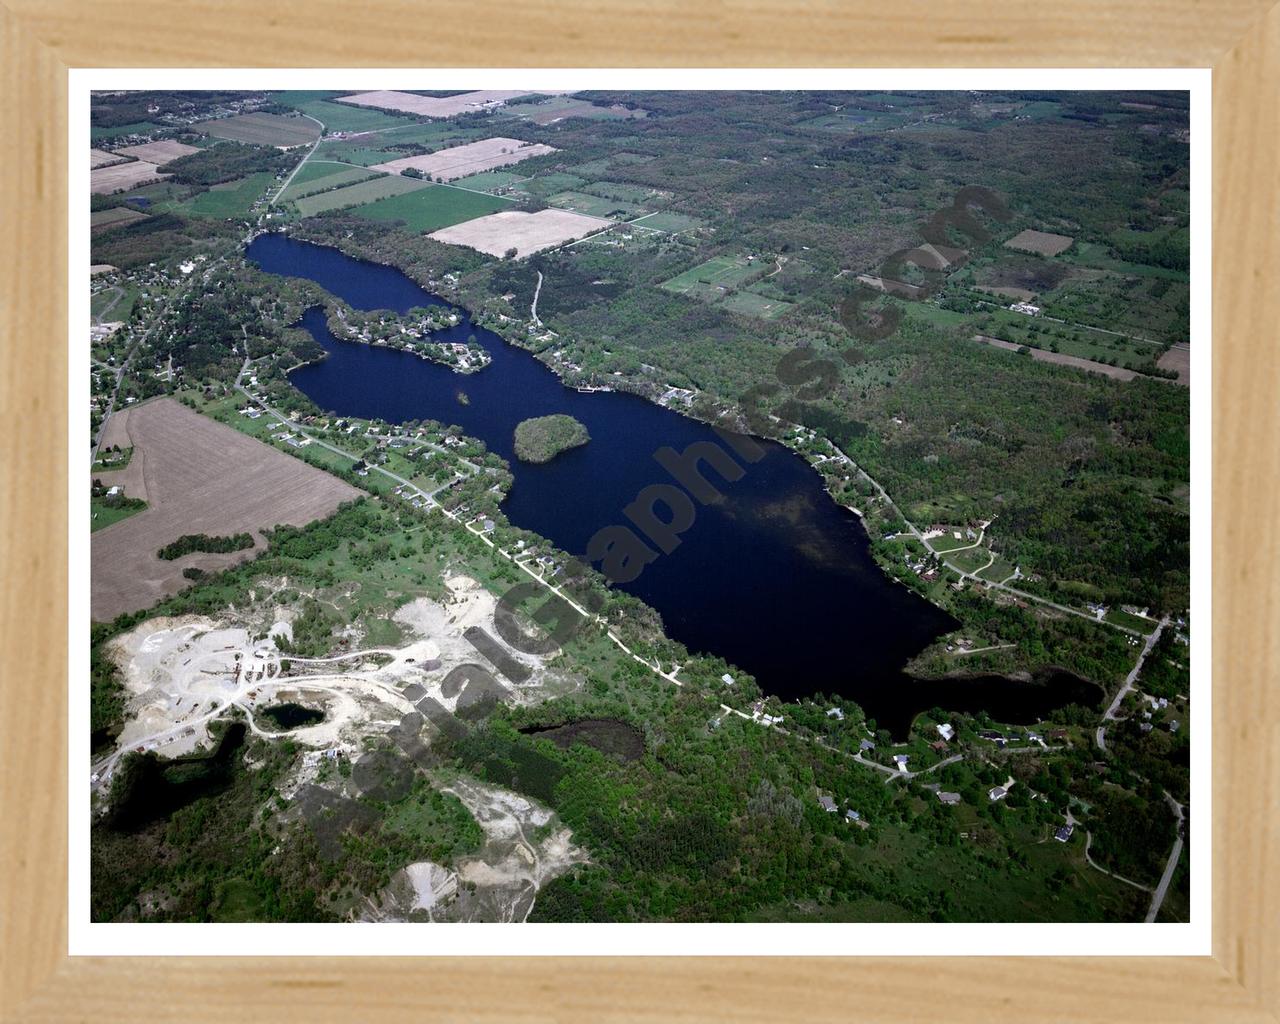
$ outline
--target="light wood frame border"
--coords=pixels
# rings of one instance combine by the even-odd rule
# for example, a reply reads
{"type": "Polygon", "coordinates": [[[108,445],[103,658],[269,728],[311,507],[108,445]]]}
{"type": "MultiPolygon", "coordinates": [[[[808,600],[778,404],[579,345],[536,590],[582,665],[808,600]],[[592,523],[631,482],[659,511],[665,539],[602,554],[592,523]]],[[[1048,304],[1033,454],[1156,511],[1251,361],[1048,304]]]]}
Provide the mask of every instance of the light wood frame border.
{"type": "Polygon", "coordinates": [[[0,142],[4,156],[0,216],[5,257],[0,266],[0,431],[4,487],[0,494],[0,1015],[4,1021],[192,1021],[224,1019],[547,1021],[873,1020],[1268,1021],[1280,1020],[1280,701],[1275,620],[1280,595],[1274,503],[1280,471],[1280,365],[1275,346],[1280,313],[1280,189],[1280,9],[1269,0],[1085,0],[1039,5],[970,0],[942,5],[926,0],[689,4],[668,0],[615,8],[582,0],[531,3],[308,0],[224,0],[216,4],[55,0],[0,1],[0,142]],[[1214,689],[1213,956],[1196,958],[522,959],[177,959],[71,958],[67,957],[66,715],[66,74],[69,67],[475,66],[1214,67],[1214,689]]]}

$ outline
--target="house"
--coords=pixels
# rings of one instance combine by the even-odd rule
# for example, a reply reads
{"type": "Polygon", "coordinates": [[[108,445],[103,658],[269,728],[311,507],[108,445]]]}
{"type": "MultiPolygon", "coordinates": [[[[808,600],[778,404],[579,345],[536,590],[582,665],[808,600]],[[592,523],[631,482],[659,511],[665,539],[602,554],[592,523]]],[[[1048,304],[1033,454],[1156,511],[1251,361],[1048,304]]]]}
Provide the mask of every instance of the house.
{"type": "Polygon", "coordinates": [[[838,809],[834,800],[830,796],[822,795],[819,798],[819,802],[824,811],[830,813],[835,813],[838,809]]]}
{"type": "Polygon", "coordinates": [[[734,678],[730,673],[725,673],[721,676],[721,680],[726,686],[731,686],[735,684],[734,678]]]}
{"type": "Polygon", "coordinates": [[[108,497],[113,497],[123,494],[123,487],[119,485],[114,485],[108,489],[107,494],[108,497]]]}
{"type": "Polygon", "coordinates": [[[930,744],[931,749],[939,753],[945,752],[949,749],[947,743],[943,740],[937,740],[930,744]]]}
{"type": "Polygon", "coordinates": [[[1009,308],[1012,311],[1032,316],[1040,315],[1041,308],[1030,303],[1024,302],[1018,302],[1010,305],[1009,308]]]}
{"type": "Polygon", "coordinates": [[[949,741],[953,739],[955,735],[954,727],[950,724],[939,724],[936,728],[943,741],[949,741]]]}
{"type": "Polygon", "coordinates": [[[897,767],[898,771],[903,772],[907,772],[907,764],[909,760],[909,755],[898,754],[900,755],[894,755],[892,759],[897,767]]]}
{"type": "Polygon", "coordinates": [[[948,805],[958,805],[961,801],[961,794],[954,792],[943,791],[939,790],[936,795],[941,802],[948,805]]]}
{"type": "Polygon", "coordinates": [[[997,786],[989,790],[989,801],[994,802],[1004,798],[1006,796],[1008,791],[1002,786],[997,786]]]}
{"type": "Polygon", "coordinates": [[[844,721],[844,714],[841,708],[837,707],[833,707],[828,709],[826,713],[827,717],[832,718],[838,721],[844,721]]]}
{"type": "Polygon", "coordinates": [[[851,809],[846,809],[845,816],[848,821],[857,822],[859,821],[861,817],[858,811],[851,809]]]}
{"type": "Polygon", "coordinates": [[[1054,837],[1057,841],[1065,843],[1068,841],[1073,833],[1073,826],[1069,824],[1060,827],[1054,832],[1054,837]]]}
{"type": "Polygon", "coordinates": [[[867,751],[874,750],[876,747],[875,743],[867,739],[862,739],[860,742],[860,751],[867,751]]]}

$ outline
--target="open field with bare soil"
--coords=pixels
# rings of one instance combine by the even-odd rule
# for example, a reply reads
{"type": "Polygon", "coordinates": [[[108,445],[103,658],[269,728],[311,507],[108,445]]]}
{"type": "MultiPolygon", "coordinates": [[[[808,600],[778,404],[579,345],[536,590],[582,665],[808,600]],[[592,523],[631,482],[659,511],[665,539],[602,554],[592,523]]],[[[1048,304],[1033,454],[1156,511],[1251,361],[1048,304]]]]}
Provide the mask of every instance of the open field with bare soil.
{"type": "Polygon", "coordinates": [[[91,169],[96,169],[102,167],[124,162],[125,158],[116,154],[94,148],[90,148],[91,169]]]}
{"type": "Polygon", "coordinates": [[[1073,237],[1027,229],[1010,238],[1005,244],[1006,247],[1022,251],[1031,252],[1046,256],[1054,256],[1068,249],[1074,241],[1073,237]]]}
{"type": "Polygon", "coordinates": [[[516,163],[532,157],[556,152],[555,148],[542,144],[531,144],[512,138],[496,137],[445,149],[429,154],[402,158],[374,165],[372,169],[398,174],[407,168],[414,168],[435,179],[449,181],[516,163]]]}
{"type": "Polygon", "coordinates": [[[335,102],[395,111],[431,118],[446,118],[478,110],[531,94],[528,90],[480,90],[447,97],[426,97],[398,91],[374,91],[337,98],[335,102]]]}
{"type": "Polygon", "coordinates": [[[433,232],[429,237],[446,243],[466,246],[494,256],[501,256],[514,247],[517,257],[523,257],[585,236],[611,226],[612,221],[556,209],[546,209],[533,214],[517,211],[502,211],[433,232]]]}
{"type": "MultiPolygon", "coordinates": [[[[1120,367],[1115,367],[1083,358],[1031,347],[1029,351],[1031,358],[1045,362],[1074,367],[1092,372],[1099,373],[1123,381],[1129,381],[1140,375],[1135,371],[1120,367]]],[[[974,339],[998,348],[1017,352],[1021,346],[1015,343],[977,334],[974,339]]]]}
{"type": "Polygon", "coordinates": [[[351,486],[232,429],[201,416],[166,397],[113,415],[104,436],[104,444],[132,445],[134,454],[125,470],[94,474],[107,485],[123,484],[127,496],[146,499],[149,509],[93,534],[91,564],[91,615],[94,620],[109,620],[122,613],[144,608],[186,586],[182,571],[190,565],[212,571],[245,559],[262,548],[261,531],[279,524],[302,525],[327,514],[362,493],[351,486]],[[256,534],[255,548],[228,554],[195,554],[167,562],[156,557],[158,549],[186,534],[228,535],[244,531],[256,534]]]}
{"type": "Polygon", "coordinates": [[[136,161],[132,162],[116,164],[91,170],[91,184],[90,191],[95,194],[110,194],[131,189],[140,185],[161,179],[166,176],[159,173],[155,164],[147,161],[136,161]]]}
{"type": "Polygon", "coordinates": [[[125,155],[141,161],[148,161],[160,166],[179,158],[200,152],[200,148],[169,140],[163,140],[124,148],[116,152],[121,155],[125,155]]]}
{"type": "Polygon", "coordinates": [[[144,219],[148,217],[146,213],[127,207],[122,206],[91,212],[90,225],[92,231],[144,219]]]}
{"type": "Polygon", "coordinates": [[[252,113],[206,122],[199,127],[214,137],[253,144],[274,146],[285,149],[314,142],[320,136],[321,128],[315,121],[305,118],[263,113],[252,113]]]}
{"type": "Polygon", "coordinates": [[[1160,357],[1156,365],[1162,369],[1175,371],[1178,375],[1177,383],[1189,386],[1190,368],[1190,348],[1188,344],[1182,343],[1174,345],[1160,357]]]}

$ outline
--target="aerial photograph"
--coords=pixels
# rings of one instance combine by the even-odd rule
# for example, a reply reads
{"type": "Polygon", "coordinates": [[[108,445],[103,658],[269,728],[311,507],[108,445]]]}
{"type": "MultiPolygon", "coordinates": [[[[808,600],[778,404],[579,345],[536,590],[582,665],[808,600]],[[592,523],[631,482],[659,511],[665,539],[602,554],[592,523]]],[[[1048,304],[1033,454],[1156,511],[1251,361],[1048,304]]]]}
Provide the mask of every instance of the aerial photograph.
{"type": "Polygon", "coordinates": [[[389,71],[386,89],[94,91],[89,100],[89,223],[89,356],[73,370],[73,407],[88,407],[88,565],[88,679],[73,683],[87,713],[91,922],[1184,923],[1191,921],[1191,128],[1189,91],[401,90],[389,71]]]}

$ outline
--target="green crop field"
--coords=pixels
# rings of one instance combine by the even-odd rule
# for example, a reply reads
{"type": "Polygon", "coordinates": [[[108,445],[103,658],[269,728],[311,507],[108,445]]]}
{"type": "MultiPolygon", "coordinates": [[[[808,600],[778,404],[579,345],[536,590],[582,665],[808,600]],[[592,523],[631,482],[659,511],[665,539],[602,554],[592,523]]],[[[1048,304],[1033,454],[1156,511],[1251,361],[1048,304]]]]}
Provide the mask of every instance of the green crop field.
{"type": "Polygon", "coordinates": [[[678,233],[699,227],[704,223],[697,218],[683,214],[668,212],[659,212],[646,217],[639,221],[638,226],[672,233],[678,233]]]}
{"type": "Polygon", "coordinates": [[[430,181],[398,175],[385,175],[372,180],[297,200],[294,205],[304,217],[328,210],[354,206],[359,206],[392,196],[431,187],[430,181]]]}
{"type": "Polygon", "coordinates": [[[717,256],[660,284],[661,289],[681,294],[692,294],[705,299],[714,299],[723,295],[725,289],[739,286],[760,272],[766,264],[761,261],[749,261],[743,256],[717,256]]]}
{"type": "Polygon", "coordinates": [[[343,103],[333,102],[323,97],[304,99],[276,100],[324,123],[326,133],[367,131],[403,125],[414,120],[406,116],[394,116],[370,109],[343,103]]]}
{"type": "Polygon", "coordinates": [[[379,200],[360,207],[354,211],[358,216],[377,221],[402,221],[412,231],[427,232],[493,213],[511,207],[508,201],[472,192],[440,185],[434,186],[379,200]]]}
{"type": "Polygon", "coordinates": [[[653,199],[656,190],[641,186],[605,181],[597,181],[581,187],[580,191],[632,203],[640,204],[653,199]]]}
{"type": "Polygon", "coordinates": [[[535,196],[545,197],[556,193],[575,188],[585,183],[585,179],[572,174],[557,172],[537,176],[518,185],[519,190],[535,196]]]}
{"type": "Polygon", "coordinates": [[[590,216],[601,217],[628,218],[637,216],[644,212],[641,208],[616,200],[574,191],[566,191],[550,197],[546,200],[549,205],[590,216]]]}
{"type": "Polygon", "coordinates": [[[312,143],[319,136],[320,128],[313,121],[300,117],[257,113],[251,113],[205,122],[199,126],[206,134],[219,138],[252,144],[291,147],[312,143]]]}
{"type": "Polygon", "coordinates": [[[91,531],[95,532],[140,512],[145,510],[145,505],[134,507],[114,507],[108,504],[108,499],[101,497],[91,497],[91,531]]]}
{"type": "Polygon", "coordinates": [[[510,171],[492,171],[476,174],[458,180],[452,183],[461,187],[484,191],[491,191],[513,185],[525,180],[525,176],[510,171]]]}
{"type": "Polygon", "coordinates": [[[313,160],[332,160],[362,166],[366,166],[386,162],[399,155],[375,147],[383,144],[383,135],[375,135],[349,141],[325,141],[320,144],[313,155],[313,160]]]}
{"type": "Polygon", "coordinates": [[[719,305],[736,313],[770,319],[775,319],[791,308],[792,304],[784,301],[773,299],[747,291],[739,291],[727,295],[719,305]]]}
{"type": "Polygon", "coordinates": [[[275,178],[270,172],[261,172],[238,180],[217,185],[178,204],[181,211],[192,215],[222,218],[244,217],[248,214],[253,203],[261,197],[275,178]]]}
{"type": "Polygon", "coordinates": [[[111,127],[99,126],[91,128],[90,137],[94,142],[132,134],[148,134],[160,130],[162,126],[146,121],[111,127]]]}
{"type": "Polygon", "coordinates": [[[360,167],[355,167],[324,161],[313,170],[313,163],[309,162],[294,178],[280,196],[281,201],[291,201],[334,188],[364,181],[377,176],[381,173],[360,167]]]}

